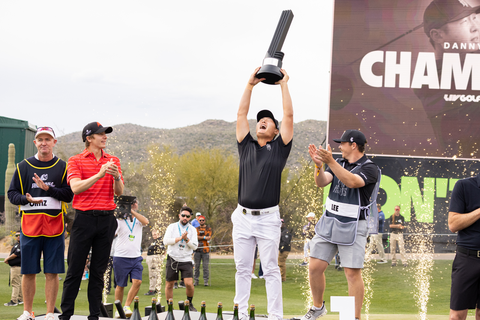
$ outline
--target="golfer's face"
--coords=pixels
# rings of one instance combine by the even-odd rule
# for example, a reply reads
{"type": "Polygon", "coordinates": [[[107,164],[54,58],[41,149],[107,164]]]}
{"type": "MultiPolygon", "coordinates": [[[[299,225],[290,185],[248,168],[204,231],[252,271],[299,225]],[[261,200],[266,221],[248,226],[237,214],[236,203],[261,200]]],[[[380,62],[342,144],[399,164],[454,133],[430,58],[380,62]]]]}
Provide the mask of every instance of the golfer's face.
{"type": "Polygon", "coordinates": [[[478,45],[480,42],[480,20],[478,15],[474,13],[462,19],[449,23],[441,28],[443,34],[444,42],[448,42],[451,46],[455,43],[457,43],[460,49],[451,49],[455,51],[469,52],[478,51],[478,45]],[[467,44],[466,49],[461,49],[460,44],[467,44]],[[468,44],[473,44],[472,49],[468,44]]]}

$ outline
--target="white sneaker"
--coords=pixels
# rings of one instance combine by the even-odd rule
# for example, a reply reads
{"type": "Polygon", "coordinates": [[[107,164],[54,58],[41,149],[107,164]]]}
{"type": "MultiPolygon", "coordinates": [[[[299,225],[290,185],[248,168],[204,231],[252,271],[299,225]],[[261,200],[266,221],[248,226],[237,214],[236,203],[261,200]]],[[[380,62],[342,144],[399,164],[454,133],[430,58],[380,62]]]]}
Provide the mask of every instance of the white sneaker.
{"type": "Polygon", "coordinates": [[[387,260],[383,259],[379,260],[376,262],[379,264],[384,264],[388,262],[387,260]]]}
{"type": "Polygon", "coordinates": [[[16,319],[19,320],[35,320],[35,317],[33,311],[31,314],[27,311],[24,311],[22,315],[16,319]]]}
{"type": "Polygon", "coordinates": [[[53,313],[47,313],[45,317],[45,320],[56,320],[56,319],[53,313]]]}
{"type": "Polygon", "coordinates": [[[258,279],[258,278],[253,272],[251,275],[252,279],[258,279]]]}
{"type": "Polygon", "coordinates": [[[301,319],[302,320],[314,320],[327,314],[327,312],[324,302],[322,306],[319,310],[313,307],[312,306],[309,310],[301,319]]]}
{"type": "Polygon", "coordinates": [[[123,309],[126,317],[129,318],[130,318],[133,313],[130,308],[129,306],[124,306],[123,309]]]}

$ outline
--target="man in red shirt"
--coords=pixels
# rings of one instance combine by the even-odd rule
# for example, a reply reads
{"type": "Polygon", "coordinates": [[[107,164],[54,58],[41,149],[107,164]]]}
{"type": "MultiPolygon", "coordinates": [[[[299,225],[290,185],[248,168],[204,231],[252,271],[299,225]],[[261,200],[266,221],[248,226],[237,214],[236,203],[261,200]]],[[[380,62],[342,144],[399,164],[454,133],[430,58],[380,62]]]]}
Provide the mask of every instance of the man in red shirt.
{"type": "Polygon", "coordinates": [[[61,304],[62,314],[58,319],[67,320],[73,315],[75,302],[79,289],[86,259],[90,249],[92,250],[89,278],[88,295],[90,313],[88,320],[99,319],[103,285],[103,277],[110,254],[111,246],[117,226],[117,222],[113,212],[116,206],[113,198],[114,194],[120,196],[123,192],[124,184],[119,159],[102,151],[106,146],[107,134],[113,131],[112,127],[103,127],[99,122],[93,122],[86,125],[83,130],[82,135],[86,148],[83,152],[70,158],[67,175],[67,179],[74,193],[73,206],[76,210],[75,218],[72,228],[68,256],[68,270],[64,284],[61,304]]]}

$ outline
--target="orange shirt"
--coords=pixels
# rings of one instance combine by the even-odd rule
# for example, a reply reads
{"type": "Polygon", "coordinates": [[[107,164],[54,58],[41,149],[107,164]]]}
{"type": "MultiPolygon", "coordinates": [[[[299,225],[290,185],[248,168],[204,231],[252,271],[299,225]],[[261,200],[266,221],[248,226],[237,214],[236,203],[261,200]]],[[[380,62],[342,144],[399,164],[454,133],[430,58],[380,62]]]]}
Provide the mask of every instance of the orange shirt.
{"type": "MultiPolygon", "coordinates": [[[[103,178],[99,179],[96,183],[87,190],[77,195],[74,195],[72,207],[76,209],[84,211],[93,210],[113,210],[117,207],[114,201],[114,177],[107,173],[103,178]]],[[[119,159],[102,151],[102,155],[98,162],[93,154],[86,149],[81,153],[71,157],[68,162],[67,180],[70,185],[70,179],[77,178],[85,180],[99,172],[102,165],[112,160],[117,165],[123,183],[123,176],[121,173],[121,168],[119,159]]]]}

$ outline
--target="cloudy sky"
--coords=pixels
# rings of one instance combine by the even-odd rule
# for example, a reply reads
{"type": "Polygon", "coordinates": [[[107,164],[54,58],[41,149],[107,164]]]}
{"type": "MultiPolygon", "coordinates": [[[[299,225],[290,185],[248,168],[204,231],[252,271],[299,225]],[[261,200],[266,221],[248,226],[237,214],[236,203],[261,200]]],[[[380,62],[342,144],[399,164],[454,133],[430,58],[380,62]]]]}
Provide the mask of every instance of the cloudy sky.
{"type": "MultiPolygon", "coordinates": [[[[268,0],[218,1],[196,0],[174,1],[34,1],[0,1],[0,115],[28,121],[36,126],[48,125],[53,127],[59,135],[81,130],[87,122],[98,121],[105,125],[131,123],[158,128],[175,128],[199,123],[207,119],[235,120],[239,100],[249,76],[256,66],[261,65],[283,10],[292,9],[294,18],[282,50],[285,54],[283,64],[290,76],[289,85],[294,104],[295,122],[308,119],[327,120],[328,112],[332,30],[333,0],[275,1],[268,0]]],[[[254,118],[257,111],[267,107],[281,118],[281,96],[279,87],[259,83],[254,91],[249,118],[254,118]]]]}

